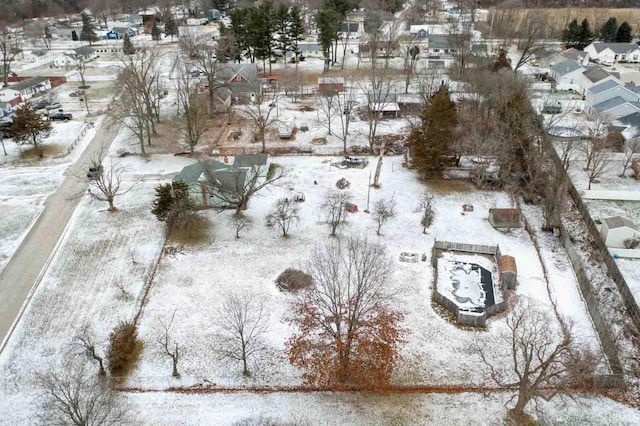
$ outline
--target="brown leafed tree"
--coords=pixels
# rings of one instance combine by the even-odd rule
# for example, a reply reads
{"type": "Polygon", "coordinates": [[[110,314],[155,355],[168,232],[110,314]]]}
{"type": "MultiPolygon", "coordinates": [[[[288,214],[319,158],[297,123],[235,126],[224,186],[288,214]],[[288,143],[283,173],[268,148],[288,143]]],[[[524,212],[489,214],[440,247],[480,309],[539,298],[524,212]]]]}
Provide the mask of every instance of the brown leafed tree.
{"type": "Polygon", "coordinates": [[[324,246],[317,246],[307,266],[307,272],[313,279],[312,287],[301,292],[294,303],[294,312],[290,321],[298,330],[288,342],[289,356],[292,364],[304,370],[303,378],[307,384],[324,387],[341,388],[382,389],[388,385],[396,362],[399,357],[398,349],[402,341],[403,330],[399,327],[404,315],[388,306],[391,296],[389,289],[391,274],[391,264],[382,246],[371,243],[366,240],[352,237],[343,241],[334,241],[324,246]]]}
{"type": "Polygon", "coordinates": [[[529,418],[525,410],[530,401],[540,398],[548,400],[559,394],[575,391],[583,391],[593,386],[593,376],[597,359],[589,352],[578,348],[578,344],[570,326],[563,321],[557,321],[533,301],[527,298],[521,298],[508,314],[505,321],[506,326],[491,344],[473,342],[472,352],[480,356],[490,379],[494,384],[504,388],[511,389],[515,392],[516,403],[509,411],[508,418],[519,423],[529,418]]]}
{"type": "Polygon", "coordinates": [[[31,144],[38,150],[39,143],[50,134],[52,126],[50,122],[43,116],[37,113],[29,102],[17,110],[10,128],[10,132],[15,142],[20,145],[31,144]]]}
{"type": "Polygon", "coordinates": [[[250,359],[264,348],[264,335],[267,331],[269,320],[268,312],[263,302],[263,298],[251,293],[232,294],[223,302],[220,312],[220,321],[219,325],[222,341],[219,347],[220,354],[225,358],[242,362],[243,368],[243,375],[247,376],[251,374],[248,366],[250,359]]]}

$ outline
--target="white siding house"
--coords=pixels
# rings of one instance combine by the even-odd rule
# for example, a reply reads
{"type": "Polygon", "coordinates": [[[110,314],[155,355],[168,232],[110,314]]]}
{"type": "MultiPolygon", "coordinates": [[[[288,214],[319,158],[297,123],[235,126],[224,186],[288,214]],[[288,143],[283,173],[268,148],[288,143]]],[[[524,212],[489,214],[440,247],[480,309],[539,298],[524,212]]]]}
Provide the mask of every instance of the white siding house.
{"type": "Polygon", "coordinates": [[[559,90],[569,90],[567,89],[579,90],[580,87],[578,83],[585,69],[574,60],[565,60],[565,61],[552,65],[551,70],[552,76],[556,82],[556,88],[559,90]]]}
{"type": "Polygon", "coordinates": [[[586,92],[585,98],[587,105],[592,106],[599,104],[615,97],[619,97],[628,102],[640,102],[640,94],[635,93],[617,82],[615,81],[609,80],[591,87],[586,92]]]}
{"type": "Polygon", "coordinates": [[[23,101],[27,101],[37,94],[45,92],[51,89],[51,83],[49,79],[45,77],[35,77],[16,83],[12,84],[0,91],[0,102],[8,102],[18,97],[19,96],[23,101]]]}
{"type": "Polygon", "coordinates": [[[593,60],[602,64],[609,65],[618,62],[627,62],[636,63],[640,62],[640,46],[634,43],[602,43],[594,42],[587,46],[584,50],[589,56],[593,60]]]}
{"type": "Polygon", "coordinates": [[[634,113],[640,111],[640,103],[636,102],[629,102],[618,96],[590,107],[590,110],[595,110],[604,114],[607,118],[607,119],[612,121],[617,119],[634,113]]]}
{"type": "Polygon", "coordinates": [[[625,248],[625,241],[634,238],[634,236],[640,235],[639,231],[635,224],[628,219],[618,216],[611,217],[602,219],[602,223],[600,231],[601,235],[606,246],[610,248],[625,248]]]}

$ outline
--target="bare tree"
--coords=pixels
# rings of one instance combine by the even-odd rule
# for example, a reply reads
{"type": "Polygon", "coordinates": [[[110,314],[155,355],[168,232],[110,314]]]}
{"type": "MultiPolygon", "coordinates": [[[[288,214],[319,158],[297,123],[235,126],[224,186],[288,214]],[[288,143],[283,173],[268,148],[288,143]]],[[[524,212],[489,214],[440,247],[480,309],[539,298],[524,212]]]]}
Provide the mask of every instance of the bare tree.
{"type": "Polygon", "coordinates": [[[282,233],[282,237],[288,237],[288,232],[291,224],[295,221],[299,221],[298,209],[296,205],[287,198],[282,198],[277,200],[272,210],[267,215],[265,218],[268,224],[273,225],[277,225],[282,233]]]}
{"type": "Polygon", "coordinates": [[[226,85],[219,79],[219,64],[216,55],[216,48],[208,39],[193,32],[186,31],[182,33],[179,42],[181,50],[188,59],[184,59],[192,62],[194,67],[201,72],[207,81],[208,87],[209,109],[210,114],[215,114],[215,94],[217,89],[226,85]]]}
{"type": "MultiPolygon", "coordinates": [[[[380,111],[383,105],[390,102],[395,102],[394,86],[392,82],[392,77],[389,70],[385,69],[374,69],[369,71],[368,76],[361,86],[367,95],[367,104],[368,114],[367,118],[369,122],[368,131],[368,138],[371,151],[373,151],[378,125],[382,118],[380,111]]],[[[381,149],[384,151],[384,145],[381,149]]]]}
{"type": "Polygon", "coordinates": [[[337,95],[335,99],[336,103],[337,115],[339,119],[340,126],[340,134],[336,136],[343,142],[343,152],[347,154],[347,145],[349,134],[349,130],[352,119],[352,112],[356,104],[355,97],[355,92],[351,85],[345,85],[345,90],[337,95]]]}
{"type": "Polygon", "coordinates": [[[126,401],[118,400],[115,393],[107,384],[86,372],[86,363],[70,357],[66,356],[62,366],[57,369],[52,369],[37,376],[36,381],[42,391],[41,399],[42,407],[41,419],[44,424],[58,426],[74,425],[79,426],[113,426],[130,423],[134,423],[130,407],[126,401]]]}
{"type": "Polygon", "coordinates": [[[337,90],[330,89],[328,90],[321,90],[316,97],[316,102],[318,114],[322,113],[322,117],[319,117],[319,120],[322,125],[327,128],[329,136],[332,134],[332,128],[331,126],[334,119],[341,113],[338,108],[338,98],[340,94],[337,90]]]}
{"type": "Polygon", "coordinates": [[[248,365],[249,360],[264,348],[263,338],[268,328],[269,316],[264,304],[264,298],[251,293],[245,292],[240,294],[231,294],[224,301],[220,310],[220,332],[222,339],[219,350],[222,356],[229,359],[243,362],[243,375],[250,376],[248,365]]]}
{"type": "Polygon", "coordinates": [[[175,339],[171,339],[170,332],[175,316],[175,309],[168,324],[165,324],[160,318],[159,321],[160,325],[163,331],[162,333],[158,338],[158,342],[162,347],[166,355],[171,358],[172,364],[172,377],[180,377],[177,367],[181,355],[179,343],[175,339]]]}
{"type": "Polygon", "coordinates": [[[206,105],[204,105],[198,93],[197,86],[191,77],[187,66],[184,63],[179,69],[179,74],[177,80],[177,100],[179,109],[178,114],[178,129],[182,137],[184,144],[188,147],[191,154],[194,154],[194,149],[208,129],[209,123],[206,105]]]}
{"type": "Polygon", "coordinates": [[[573,390],[581,390],[590,385],[596,363],[593,355],[586,351],[578,351],[575,337],[570,327],[563,320],[554,325],[553,318],[530,299],[521,297],[506,317],[506,327],[490,345],[475,342],[472,347],[472,352],[479,355],[487,370],[490,380],[500,387],[515,390],[517,399],[514,407],[509,410],[509,418],[517,421],[526,419],[526,408],[530,401],[539,398],[549,400],[555,396],[573,390]]]}
{"type": "Polygon", "coordinates": [[[380,199],[376,201],[372,214],[372,218],[377,226],[376,231],[376,235],[381,235],[381,229],[389,220],[393,219],[396,215],[395,206],[396,206],[396,202],[394,198],[389,200],[385,199],[380,199]]]}
{"type": "Polygon", "coordinates": [[[408,93],[409,87],[412,81],[415,74],[416,65],[419,57],[420,49],[417,44],[404,42],[400,44],[403,61],[403,67],[405,74],[405,94],[408,93]]]}
{"type": "Polygon", "coordinates": [[[51,48],[51,40],[52,36],[50,28],[48,27],[48,23],[42,20],[34,20],[29,24],[24,26],[24,33],[27,38],[29,38],[34,47],[43,47],[50,51],[51,48]]]}
{"type": "Polygon", "coordinates": [[[82,353],[89,357],[93,360],[97,362],[99,366],[99,375],[102,376],[106,375],[103,362],[103,357],[98,355],[96,351],[96,346],[93,335],[88,324],[86,324],[77,333],[74,338],[73,345],[78,347],[82,353]]]}
{"type": "Polygon", "coordinates": [[[394,294],[389,285],[392,274],[392,264],[382,245],[375,244],[359,238],[352,237],[345,240],[335,240],[323,246],[316,246],[305,272],[311,276],[313,285],[299,294],[294,306],[294,314],[290,321],[300,329],[288,342],[291,363],[305,369],[304,378],[307,383],[323,386],[358,387],[380,389],[388,385],[394,364],[399,357],[398,346],[401,341],[402,331],[399,326],[402,314],[391,309],[388,303],[394,294]]]}
{"type": "Polygon", "coordinates": [[[336,234],[338,227],[346,223],[347,216],[346,207],[346,203],[348,203],[351,197],[348,192],[333,189],[326,193],[322,207],[327,224],[331,227],[331,236],[336,236],[336,234]]]}
{"type": "MultiPolygon", "coordinates": [[[[590,157],[591,167],[585,170],[585,173],[588,180],[588,190],[591,190],[592,183],[597,183],[598,179],[610,171],[609,152],[604,149],[604,147],[597,147],[596,149],[592,149],[590,157]]],[[[596,140],[590,143],[593,144],[599,144],[596,140]]],[[[589,145],[589,142],[585,143],[589,145]]]]}
{"type": "Polygon", "coordinates": [[[636,154],[640,153],[640,139],[636,138],[628,141],[624,147],[622,160],[623,170],[621,176],[625,176],[626,172],[630,165],[633,159],[636,154]]]}
{"type": "Polygon", "coordinates": [[[81,80],[81,84],[80,89],[84,89],[88,88],[85,81],[85,76],[87,69],[87,63],[84,57],[77,55],[76,58],[74,66],[75,70],[77,71],[79,75],[81,80]]]}
{"type": "Polygon", "coordinates": [[[423,105],[427,105],[433,95],[443,83],[444,79],[444,74],[441,68],[435,67],[426,67],[417,73],[415,80],[417,87],[418,93],[423,104],[423,105]]]}
{"type": "Polygon", "coordinates": [[[3,83],[6,87],[11,68],[11,65],[17,56],[22,52],[21,45],[19,38],[6,27],[0,27],[0,71],[3,83]]]}
{"type": "Polygon", "coordinates": [[[277,110],[277,105],[280,95],[278,91],[267,92],[261,91],[255,95],[255,101],[245,106],[242,110],[245,113],[255,126],[257,134],[257,139],[262,143],[262,153],[266,153],[266,130],[279,120],[274,114],[277,110]]]}
{"type": "Polygon", "coordinates": [[[85,181],[88,185],[88,194],[94,200],[108,203],[110,212],[117,210],[114,204],[115,197],[128,193],[133,187],[137,185],[137,181],[127,185],[123,185],[123,175],[126,169],[116,163],[111,159],[108,166],[104,165],[103,157],[100,153],[91,160],[87,176],[76,176],[81,180],[85,181]]]}
{"type": "Polygon", "coordinates": [[[244,229],[250,227],[251,225],[250,219],[240,212],[241,213],[235,213],[230,217],[230,223],[234,226],[235,230],[236,239],[241,239],[240,232],[244,229]]]}
{"type": "Polygon", "coordinates": [[[435,195],[424,192],[420,203],[419,210],[421,213],[421,220],[420,222],[423,228],[423,233],[426,234],[427,232],[427,228],[430,227],[433,222],[435,215],[435,195]]]}
{"type": "Polygon", "coordinates": [[[227,207],[231,206],[236,208],[236,214],[247,208],[247,203],[251,197],[266,187],[273,185],[278,185],[280,180],[286,177],[287,173],[286,169],[281,168],[274,165],[270,165],[268,170],[265,170],[266,166],[255,166],[246,170],[232,169],[231,171],[215,169],[205,161],[201,162],[205,178],[205,185],[208,187],[210,195],[218,200],[227,207]],[[266,176],[262,175],[266,171],[266,176]]]}
{"type": "Polygon", "coordinates": [[[138,96],[124,89],[119,100],[108,109],[108,119],[110,124],[126,128],[137,140],[140,146],[141,155],[146,155],[145,142],[145,138],[150,146],[151,142],[148,124],[148,118],[144,101],[138,96]]]}
{"type": "Polygon", "coordinates": [[[544,40],[545,36],[545,22],[537,16],[534,12],[530,12],[527,17],[523,19],[516,25],[511,28],[510,36],[516,43],[519,53],[519,59],[513,68],[515,74],[521,67],[537,59],[545,57],[548,53],[548,47],[544,40]]]}

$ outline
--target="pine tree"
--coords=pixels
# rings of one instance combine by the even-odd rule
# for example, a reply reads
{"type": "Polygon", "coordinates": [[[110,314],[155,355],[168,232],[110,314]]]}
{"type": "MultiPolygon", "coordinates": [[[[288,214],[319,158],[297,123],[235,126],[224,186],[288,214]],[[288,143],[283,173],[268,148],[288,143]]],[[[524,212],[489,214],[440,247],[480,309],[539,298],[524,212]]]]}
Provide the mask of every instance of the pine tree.
{"type": "Polygon", "coordinates": [[[82,29],[80,35],[80,41],[88,41],[90,45],[99,39],[93,28],[92,17],[83,11],[81,14],[82,24],[82,29]]]}
{"type": "Polygon", "coordinates": [[[135,46],[134,48],[132,41],[131,43],[130,37],[128,33],[125,33],[123,41],[123,53],[127,55],[130,55],[135,54],[135,46]]]}
{"type": "Polygon", "coordinates": [[[585,17],[581,24],[580,39],[579,38],[580,44],[580,48],[582,49],[588,45],[593,41],[594,35],[592,31],[590,30],[590,26],[588,21],[585,17]]]}
{"type": "Polygon", "coordinates": [[[621,43],[628,43],[632,41],[632,29],[626,20],[620,26],[617,31],[615,38],[615,41],[621,43]]]}
{"type": "Polygon", "coordinates": [[[565,30],[563,30],[562,40],[566,43],[567,47],[574,47],[579,44],[581,31],[580,27],[576,19],[573,19],[565,30]]]}
{"type": "Polygon", "coordinates": [[[189,187],[185,182],[177,181],[170,184],[164,184],[158,185],[155,189],[155,198],[152,204],[152,208],[151,212],[161,221],[165,221],[172,208],[177,204],[190,204],[189,193],[189,187]]]}
{"type": "Polygon", "coordinates": [[[41,115],[37,113],[29,102],[17,110],[10,128],[10,133],[16,143],[20,145],[29,144],[33,145],[37,149],[42,139],[48,136],[51,130],[51,123],[41,115]]]}
{"type": "Polygon", "coordinates": [[[301,15],[301,11],[298,6],[294,6],[289,9],[289,22],[288,33],[287,35],[292,49],[297,59],[299,54],[298,43],[304,39],[304,31],[305,33],[304,23],[303,19],[301,15]]]}
{"type": "Polygon", "coordinates": [[[78,41],[79,39],[76,31],[74,30],[72,30],[71,37],[72,35],[72,40],[74,41],[78,41]]]}
{"type": "Polygon", "coordinates": [[[437,176],[444,167],[446,158],[450,151],[449,142],[453,140],[453,134],[458,120],[455,105],[451,100],[446,86],[442,85],[432,97],[422,113],[421,126],[413,129],[409,137],[409,142],[413,150],[413,165],[422,177],[437,176]]]}
{"type": "Polygon", "coordinates": [[[171,18],[168,18],[165,24],[165,36],[170,36],[173,42],[173,38],[178,36],[179,35],[179,31],[178,26],[176,21],[173,17],[169,17],[171,18]]]}
{"type": "Polygon", "coordinates": [[[617,21],[615,17],[610,17],[605,23],[600,30],[600,37],[603,42],[613,42],[616,38],[616,34],[618,30],[618,26],[617,21]]]}
{"type": "Polygon", "coordinates": [[[158,42],[161,38],[162,33],[155,20],[153,20],[153,25],[151,30],[152,40],[158,42]]]}
{"type": "Polygon", "coordinates": [[[288,30],[289,24],[289,6],[285,4],[280,4],[275,9],[273,13],[274,18],[274,29],[278,36],[278,37],[272,41],[276,49],[280,51],[284,58],[286,67],[286,57],[290,43],[289,40],[289,34],[288,30]]]}
{"type": "Polygon", "coordinates": [[[323,51],[325,62],[324,71],[328,70],[330,59],[331,61],[330,51],[333,42],[339,28],[340,21],[338,13],[332,8],[323,8],[316,13],[315,18],[316,25],[319,31],[318,40],[323,51]]]}

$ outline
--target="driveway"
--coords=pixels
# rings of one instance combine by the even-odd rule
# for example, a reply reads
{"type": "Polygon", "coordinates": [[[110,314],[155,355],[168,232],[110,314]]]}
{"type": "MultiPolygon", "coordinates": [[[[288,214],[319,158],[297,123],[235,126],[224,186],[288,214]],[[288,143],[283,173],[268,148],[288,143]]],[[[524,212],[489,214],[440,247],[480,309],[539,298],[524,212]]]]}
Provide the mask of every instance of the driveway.
{"type": "Polygon", "coordinates": [[[0,330],[1,352],[12,330],[14,322],[19,320],[22,307],[30,299],[32,290],[35,290],[51,259],[54,255],[59,241],[81,198],[78,194],[84,193],[87,189],[87,182],[79,181],[74,175],[81,176],[86,173],[86,166],[94,156],[108,149],[115,138],[119,129],[105,123],[97,130],[96,135],[76,162],[66,170],[65,178],[57,190],[46,199],[43,211],[28,233],[15,253],[0,275],[0,330]]]}

